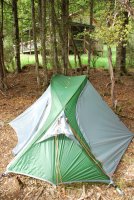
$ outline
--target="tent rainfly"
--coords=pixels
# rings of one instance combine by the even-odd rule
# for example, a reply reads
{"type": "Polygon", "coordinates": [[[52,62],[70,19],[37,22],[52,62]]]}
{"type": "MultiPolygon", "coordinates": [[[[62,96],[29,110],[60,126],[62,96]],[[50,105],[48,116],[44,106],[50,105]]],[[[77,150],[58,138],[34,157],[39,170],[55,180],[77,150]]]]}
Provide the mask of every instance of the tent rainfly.
{"type": "Polygon", "coordinates": [[[6,173],[13,173],[25,175],[49,182],[55,185],[63,183],[82,182],[93,182],[112,183],[112,176],[120,160],[133,137],[133,135],[107,105],[84,75],[82,76],[72,76],[55,75],[52,79],[49,87],[39,99],[25,111],[10,123],[10,124],[16,131],[18,138],[18,143],[13,152],[16,156],[7,167],[6,173]]]}

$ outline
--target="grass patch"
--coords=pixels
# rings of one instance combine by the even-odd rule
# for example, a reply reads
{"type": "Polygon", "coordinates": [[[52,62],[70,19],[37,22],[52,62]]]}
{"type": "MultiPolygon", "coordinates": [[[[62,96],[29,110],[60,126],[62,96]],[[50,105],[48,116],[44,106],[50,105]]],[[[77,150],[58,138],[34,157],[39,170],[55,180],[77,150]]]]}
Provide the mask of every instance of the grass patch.
{"type": "MultiPolygon", "coordinates": [[[[21,65],[22,67],[28,64],[35,64],[35,57],[33,53],[33,55],[27,54],[22,54],[20,55],[21,59],[21,65]]],[[[41,65],[41,55],[37,55],[39,56],[39,62],[41,65]]]]}
{"type": "MultiPolygon", "coordinates": [[[[99,56],[96,62],[96,68],[101,68],[99,67],[107,69],[108,67],[107,48],[106,44],[104,47],[103,54],[100,58],[99,56]]],[[[28,64],[35,64],[35,59],[34,55],[25,54],[21,54],[21,65],[22,67],[28,64]]],[[[82,54],[81,57],[81,61],[83,65],[87,65],[88,63],[88,58],[87,54],[82,54]]],[[[74,68],[76,67],[74,57],[74,55],[70,55],[69,58],[70,63],[73,69],[74,68]]],[[[113,65],[115,65],[116,57],[116,48],[114,47],[112,48],[112,52],[113,56],[112,54],[113,65]]],[[[39,62],[41,66],[42,63],[41,54],[40,56],[39,54],[39,62]]],[[[48,61],[48,68],[50,68],[50,64],[48,61]]],[[[77,66],[79,66],[78,62],[78,58],[77,61],[77,66]]],[[[92,66],[92,60],[91,62],[91,68],[92,66]]]]}

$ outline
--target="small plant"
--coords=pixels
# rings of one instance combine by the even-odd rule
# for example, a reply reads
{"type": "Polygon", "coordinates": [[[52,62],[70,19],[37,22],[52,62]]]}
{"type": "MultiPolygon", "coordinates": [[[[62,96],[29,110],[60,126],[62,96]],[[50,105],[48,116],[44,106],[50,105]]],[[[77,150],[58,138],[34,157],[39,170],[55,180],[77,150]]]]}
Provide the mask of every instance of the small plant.
{"type": "Polygon", "coordinates": [[[91,62],[92,64],[92,66],[95,70],[97,61],[98,60],[100,56],[98,52],[95,50],[94,52],[93,50],[91,62]]]}

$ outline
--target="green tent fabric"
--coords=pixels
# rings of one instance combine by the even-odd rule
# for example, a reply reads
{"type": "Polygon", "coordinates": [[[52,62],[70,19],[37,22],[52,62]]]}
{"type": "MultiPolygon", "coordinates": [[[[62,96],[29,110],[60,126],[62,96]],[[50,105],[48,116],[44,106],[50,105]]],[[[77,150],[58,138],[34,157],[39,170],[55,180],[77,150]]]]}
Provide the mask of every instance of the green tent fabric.
{"type": "Polygon", "coordinates": [[[133,137],[133,135],[125,126],[107,105],[89,82],[85,76],[72,76],[55,75],[52,79],[50,85],[44,94],[31,106],[19,116],[17,118],[10,122],[10,124],[15,130],[17,134],[19,142],[13,151],[15,157],[7,167],[7,173],[16,173],[25,175],[49,182],[56,185],[63,183],[82,182],[97,182],[110,183],[112,179],[112,176],[121,158],[133,137]]]}

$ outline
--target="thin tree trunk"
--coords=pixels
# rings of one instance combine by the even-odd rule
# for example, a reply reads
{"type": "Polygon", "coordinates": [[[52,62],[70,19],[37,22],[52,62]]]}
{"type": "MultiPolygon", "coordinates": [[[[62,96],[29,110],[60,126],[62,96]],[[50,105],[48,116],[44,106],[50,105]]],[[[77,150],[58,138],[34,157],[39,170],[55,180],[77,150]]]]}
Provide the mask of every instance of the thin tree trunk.
{"type": "MultiPolygon", "coordinates": [[[[82,70],[82,64],[80,55],[74,40],[73,35],[71,32],[71,38],[74,49],[75,53],[75,56],[77,55],[78,57],[79,66],[82,70]]],[[[76,62],[76,58],[75,58],[75,62],[76,62]]]]}
{"type": "Polygon", "coordinates": [[[114,90],[115,84],[114,74],[112,62],[112,52],[111,47],[108,47],[108,56],[109,68],[111,83],[111,98],[113,108],[115,104],[115,94],[114,90]]]}
{"type": "Polygon", "coordinates": [[[53,49],[53,36],[52,31],[51,18],[51,14],[49,10],[49,28],[50,32],[49,30],[50,39],[49,37],[50,42],[50,46],[49,55],[49,61],[52,68],[53,68],[54,64],[54,60],[53,49]]]}
{"type": "Polygon", "coordinates": [[[4,0],[1,0],[1,30],[0,28],[2,40],[1,41],[1,45],[2,57],[3,65],[4,69],[3,67],[4,75],[5,77],[5,70],[4,57],[4,51],[3,38],[4,40],[3,31],[3,25],[4,21],[3,23],[4,19],[4,14],[3,16],[4,8],[4,0]]]}
{"type": "MultiPolygon", "coordinates": [[[[127,72],[126,65],[126,46],[124,44],[128,42],[126,41],[125,41],[121,43],[121,59],[120,72],[124,74],[128,73],[127,72]]],[[[127,26],[129,22],[128,16],[128,12],[124,12],[124,16],[125,18],[123,26],[124,29],[126,25],[127,26]]]]}
{"type": "Polygon", "coordinates": [[[34,0],[31,0],[31,4],[32,18],[32,22],[33,36],[34,50],[35,58],[36,70],[35,68],[37,81],[38,87],[40,85],[39,70],[39,63],[38,54],[37,43],[36,30],[36,26],[35,13],[35,9],[34,0]]]}
{"type": "Polygon", "coordinates": [[[0,12],[1,17],[0,26],[0,89],[2,90],[7,88],[5,78],[5,72],[4,59],[4,55],[3,40],[3,0],[0,1],[1,14],[0,12]]]}
{"type": "MultiPolygon", "coordinates": [[[[53,12],[54,16],[56,25],[59,37],[59,42],[60,46],[59,53],[62,53],[58,55],[60,56],[58,57],[61,57],[61,62],[59,62],[59,64],[62,63],[63,69],[65,72],[64,68],[65,69],[64,65],[65,61],[64,63],[65,58],[64,60],[64,55],[63,50],[65,45],[63,44],[65,43],[64,40],[64,34],[63,27],[63,23],[61,23],[58,21],[58,17],[59,17],[63,18],[62,17],[61,15],[60,17],[61,13],[58,13],[58,16],[57,15],[55,11],[55,8],[54,10],[54,14],[53,12]]],[[[61,12],[60,8],[61,10],[61,5],[59,1],[57,0],[58,12],[60,10],[61,12]]]]}
{"type": "Polygon", "coordinates": [[[117,47],[116,45],[116,65],[117,71],[120,67],[121,63],[121,52],[120,43],[117,47]]]}
{"type": "Polygon", "coordinates": [[[17,71],[18,73],[21,72],[21,68],[20,55],[20,42],[19,31],[18,16],[18,11],[17,0],[12,0],[12,7],[13,17],[14,27],[13,25],[14,31],[14,36],[15,52],[15,56],[17,71]]]}
{"type": "MultiPolygon", "coordinates": [[[[91,26],[89,31],[90,35],[92,32],[93,18],[93,7],[94,5],[93,0],[89,0],[90,10],[90,26],[91,26]]],[[[90,36],[89,40],[88,53],[88,74],[89,72],[91,57],[91,55],[92,51],[91,53],[92,47],[92,40],[90,36]]]]}
{"type": "Polygon", "coordinates": [[[42,5],[41,1],[43,0],[38,0],[38,19],[39,27],[40,41],[41,47],[40,52],[42,57],[42,37],[41,39],[42,35],[42,5]]]}
{"type": "MultiPolygon", "coordinates": [[[[115,85],[115,81],[113,68],[112,59],[112,51],[110,46],[108,45],[107,49],[108,47],[108,58],[109,68],[111,83],[111,97],[112,105],[114,108],[116,103],[115,98],[115,89],[114,91],[115,85]]],[[[114,4],[113,0],[109,0],[110,4],[110,10],[114,8],[114,4]]],[[[107,26],[110,27],[111,25],[109,20],[107,20],[107,26]]]]}
{"type": "Polygon", "coordinates": [[[56,72],[59,67],[58,54],[57,46],[56,35],[55,17],[54,18],[55,9],[54,5],[55,7],[54,0],[50,0],[51,14],[51,24],[52,36],[53,50],[52,48],[53,52],[52,56],[53,54],[53,59],[54,67],[56,70],[56,72]]]}
{"type": "Polygon", "coordinates": [[[23,53],[24,47],[23,40],[23,36],[21,32],[21,45],[20,52],[23,53]]]}
{"type": "Polygon", "coordinates": [[[41,15],[42,13],[42,17],[41,21],[42,25],[41,28],[42,26],[41,30],[42,34],[41,37],[42,53],[42,64],[45,70],[45,82],[44,82],[46,86],[48,83],[48,78],[47,67],[47,63],[46,48],[46,41],[47,35],[46,26],[47,28],[46,23],[46,12],[47,2],[46,0],[42,0],[41,2],[42,10],[41,15]]]}
{"type": "Polygon", "coordinates": [[[2,45],[2,36],[0,32],[0,89],[3,90],[4,88],[4,70],[3,61],[2,48],[1,43],[2,45]]]}
{"type": "Polygon", "coordinates": [[[74,58],[75,66],[75,70],[77,67],[77,53],[74,45],[73,43],[74,51],[74,58]]]}
{"type": "MultiPolygon", "coordinates": [[[[123,41],[117,46],[116,57],[116,65],[118,68],[119,70],[120,68],[120,74],[125,74],[127,73],[126,64],[126,45],[124,45],[128,42],[127,41],[123,41]]],[[[128,12],[125,12],[123,13],[125,18],[124,21],[123,26],[122,24],[122,29],[124,29],[126,25],[128,25],[129,22],[128,17],[128,12]]]]}
{"type": "Polygon", "coordinates": [[[126,46],[122,45],[121,52],[121,59],[120,72],[122,74],[126,74],[127,73],[126,64],[126,46]]]}
{"type": "MultiPolygon", "coordinates": [[[[60,66],[62,62],[63,69],[64,69],[64,65],[63,63],[64,57],[63,53],[62,49],[63,51],[64,41],[64,37],[63,36],[61,23],[59,23],[57,15],[55,11],[55,8],[54,10],[54,14],[53,12],[54,16],[56,25],[59,37],[58,40],[59,38],[59,45],[60,43],[59,47],[58,51],[59,49],[59,56],[61,59],[59,62],[60,66]]],[[[59,4],[58,5],[59,7],[59,4]]]]}
{"type": "Polygon", "coordinates": [[[32,53],[31,49],[32,45],[32,41],[30,40],[32,40],[31,36],[31,32],[32,32],[30,28],[29,29],[29,36],[30,48],[30,56],[32,53]]]}
{"type": "Polygon", "coordinates": [[[69,0],[62,0],[61,3],[61,14],[62,30],[64,40],[62,40],[62,50],[63,60],[64,70],[64,74],[66,74],[67,69],[68,65],[69,61],[68,63],[68,58],[69,54],[68,56],[69,51],[68,42],[69,24],[69,20],[68,22],[69,16],[69,0]]]}

